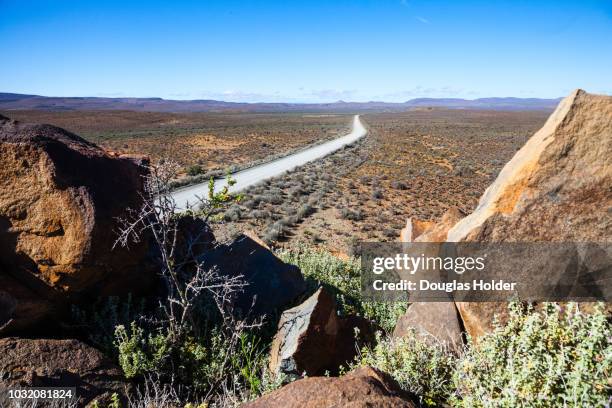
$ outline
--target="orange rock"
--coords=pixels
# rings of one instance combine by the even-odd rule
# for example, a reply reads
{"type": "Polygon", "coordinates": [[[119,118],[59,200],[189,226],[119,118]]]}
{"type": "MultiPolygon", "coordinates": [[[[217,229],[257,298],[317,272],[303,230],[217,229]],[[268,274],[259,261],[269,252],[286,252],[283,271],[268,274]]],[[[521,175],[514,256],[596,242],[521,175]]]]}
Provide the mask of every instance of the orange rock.
{"type": "Polygon", "coordinates": [[[401,230],[400,235],[400,242],[414,242],[415,239],[426,231],[432,228],[436,224],[431,221],[423,221],[411,216],[406,223],[406,227],[401,230]]]}
{"type": "Polygon", "coordinates": [[[128,249],[112,249],[118,230],[117,217],[124,215],[128,207],[136,208],[140,206],[146,168],[130,159],[112,157],[100,148],[69,132],[54,126],[23,124],[0,116],[0,252],[2,267],[0,274],[11,278],[13,289],[2,288],[15,303],[14,313],[3,317],[0,323],[0,335],[36,326],[43,316],[83,297],[135,291],[146,283],[144,261],[147,248],[145,241],[128,249]],[[30,308],[30,315],[26,316],[18,311],[30,308]],[[45,306],[31,311],[33,305],[45,306]]]}
{"type": "MultiPolygon", "coordinates": [[[[484,193],[476,210],[456,224],[448,233],[448,242],[588,242],[611,243],[612,236],[612,96],[592,95],[578,89],[563,100],[541,129],[526,143],[504,167],[495,181],[484,193]]],[[[491,330],[494,315],[498,315],[503,322],[507,311],[505,303],[463,303],[456,304],[467,332],[475,338],[491,330]]]]}
{"type": "Polygon", "coordinates": [[[476,210],[453,227],[448,234],[448,241],[506,242],[535,241],[558,242],[612,242],[612,159],[612,96],[592,95],[577,89],[562,101],[544,125],[515,155],[504,167],[495,181],[484,193],[476,210]]]}
{"type": "Polygon", "coordinates": [[[364,408],[368,407],[387,408],[415,408],[417,405],[409,394],[401,390],[400,386],[387,374],[370,367],[361,367],[341,377],[311,377],[295,381],[275,391],[265,395],[242,406],[246,408],[332,408],[341,407],[364,408]]]}

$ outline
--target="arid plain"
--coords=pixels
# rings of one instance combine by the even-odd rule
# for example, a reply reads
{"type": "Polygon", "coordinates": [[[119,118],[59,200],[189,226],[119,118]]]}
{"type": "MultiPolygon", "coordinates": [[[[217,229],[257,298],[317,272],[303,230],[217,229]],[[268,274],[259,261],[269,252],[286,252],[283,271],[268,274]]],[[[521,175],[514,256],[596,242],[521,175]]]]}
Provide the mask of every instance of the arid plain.
{"type": "MultiPolygon", "coordinates": [[[[478,198],[508,160],[543,123],[549,114],[548,110],[508,111],[429,108],[414,108],[403,112],[367,113],[360,116],[368,131],[366,138],[323,159],[303,166],[283,176],[265,181],[243,192],[243,199],[221,215],[217,228],[220,238],[230,239],[246,229],[251,230],[274,247],[287,247],[302,242],[323,247],[335,253],[353,254],[355,243],[364,240],[394,241],[408,217],[436,221],[449,207],[454,206],[468,213],[474,209],[478,198]]],[[[15,119],[29,122],[48,123],[62,127],[115,152],[148,155],[154,163],[164,160],[175,160],[182,166],[182,184],[199,176],[200,180],[282,156],[310,145],[349,133],[352,117],[351,113],[177,113],[118,111],[67,111],[15,110],[2,113],[15,119]]]]}

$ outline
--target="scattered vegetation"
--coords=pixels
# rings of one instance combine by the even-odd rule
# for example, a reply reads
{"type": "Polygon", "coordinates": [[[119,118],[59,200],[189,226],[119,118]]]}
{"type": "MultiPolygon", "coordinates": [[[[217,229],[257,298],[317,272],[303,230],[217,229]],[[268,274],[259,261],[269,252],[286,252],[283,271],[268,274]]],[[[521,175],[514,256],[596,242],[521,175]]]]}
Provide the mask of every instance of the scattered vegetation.
{"type": "Polygon", "coordinates": [[[253,229],[275,247],[289,247],[298,242],[324,247],[335,252],[355,255],[350,238],[365,241],[395,241],[409,216],[425,220],[438,220],[451,205],[469,212],[476,206],[478,198],[510,157],[545,120],[548,112],[522,112],[433,110],[395,113],[365,114],[361,119],[368,125],[369,133],[366,138],[325,158],[245,191],[245,200],[242,204],[243,217],[219,227],[222,231],[253,229]],[[312,207],[308,215],[295,214],[304,203],[312,207]]]}
{"type": "MultiPolygon", "coordinates": [[[[406,310],[407,302],[375,302],[362,298],[358,256],[360,239],[394,240],[407,217],[437,218],[452,204],[468,211],[503,164],[545,118],[540,112],[499,112],[423,111],[400,114],[366,115],[371,137],[276,179],[266,181],[247,190],[240,201],[226,191],[214,194],[214,178],[223,172],[205,148],[194,162],[180,163],[180,169],[195,180],[210,181],[208,202],[197,215],[223,230],[255,228],[267,242],[282,247],[278,254],[285,261],[299,266],[312,292],[322,285],[335,294],[340,315],[355,314],[370,319],[381,329],[376,346],[364,349],[352,366],[371,365],[391,374],[404,389],[420,397],[422,405],[466,407],[530,406],[539,407],[574,406],[606,406],[611,395],[612,343],[610,324],[601,308],[586,316],[574,305],[544,304],[535,309],[512,303],[509,321],[476,341],[470,340],[460,355],[411,334],[400,339],[389,336],[399,318],[406,310]],[[341,247],[346,260],[315,247],[320,244],[341,247]],[[305,239],[310,245],[292,245],[305,239]]],[[[246,284],[241,277],[228,278],[203,268],[191,251],[175,251],[178,218],[170,200],[149,200],[143,210],[126,224],[120,243],[124,245],[148,229],[158,244],[164,290],[158,304],[146,304],[131,299],[109,299],[92,313],[75,310],[75,320],[88,328],[89,341],[114,358],[137,387],[130,399],[129,407],[176,406],[235,406],[280,386],[286,379],[272,377],[267,369],[273,321],[237,320],[227,299],[246,284]]],[[[139,123],[134,134],[106,134],[97,136],[111,147],[123,142],[122,151],[158,143],[163,132],[144,130],[139,123]]],[[[244,119],[263,127],[247,139],[261,143],[249,161],[266,159],[284,131],[263,130],[266,115],[244,119]]],[[[201,128],[185,126],[175,136],[172,154],[198,146],[201,128]]],[[[176,166],[171,173],[157,173],[147,186],[153,198],[175,186],[176,166]]],[[[220,160],[240,167],[252,145],[238,143],[234,136],[228,136],[229,151],[239,156],[218,155],[220,160]]],[[[226,135],[244,135],[245,127],[216,124],[226,135]]],[[[336,118],[313,130],[312,135],[337,131],[336,118]]],[[[283,142],[281,150],[296,147],[292,142],[283,142]]],[[[206,139],[209,144],[219,139],[206,139]]]]}
{"type": "Polygon", "coordinates": [[[457,407],[551,407],[604,406],[609,402],[612,374],[612,347],[611,328],[601,307],[591,314],[582,314],[575,303],[564,306],[546,302],[537,311],[514,302],[510,307],[510,316],[507,325],[496,324],[493,332],[485,335],[476,342],[470,340],[462,354],[458,356],[445,349],[442,345],[424,341],[414,334],[399,339],[381,338],[375,348],[363,350],[360,359],[355,365],[368,365],[376,367],[392,375],[404,389],[420,396],[422,403],[429,406],[451,405],[457,407]]]}
{"type": "Polygon", "coordinates": [[[304,147],[337,137],[348,132],[351,123],[350,116],[338,114],[318,115],[307,115],[296,113],[175,113],[122,111],[74,111],[16,110],[6,114],[12,118],[23,121],[52,124],[64,128],[108,149],[120,153],[148,155],[156,165],[166,158],[170,158],[180,163],[182,180],[174,185],[206,181],[211,177],[221,176],[228,170],[233,171],[281,156],[304,147]]]}
{"type": "MultiPolygon", "coordinates": [[[[497,323],[493,332],[467,344],[460,354],[413,334],[393,339],[391,333],[397,320],[406,310],[405,302],[385,303],[362,299],[360,288],[360,264],[357,258],[341,259],[321,249],[282,249],[278,254],[283,260],[300,267],[312,292],[322,285],[335,294],[340,314],[357,314],[371,320],[381,328],[375,347],[362,349],[359,357],[346,371],[360,365],[370,365],[389,373],[404,389],[417,395],[424,406],[482,407],[515,406],[545,407],[570,406],[604,406],[611,392],[612,356],[611,328],[602,307],[586,315],[575,305],[541,304],[536,309],[517,303],[511,304],[508,322],[504,325],[497,323]]],[[[126,375],[141,384],[131,397],[130,407],[148,407],[152,402],[171,401],[181,408],[188,401],[223,407],[235,406],[280,386],[287,378],[273,378],[267,370],[271,334],[259,326],[224,322],[222,307],[216,318],[197,306],[190,313],[196,319],[187,319],[185,329],[179,337],[174,334],[163,313],[147,314],[127,325],[121,324],[115,328],[114,353],[126,375]],[[196,327],[190,322],[200,322],[196,327]]],[[[124,307],[113,301],[101,315],[105,321],[124,321],[131,318],[135,306],[124,307]]],[[[106,323],[99,326],[103,333],[109,332],[106,323]]],[[[206,310],[215,304],[209,295],[206,310]]]]}

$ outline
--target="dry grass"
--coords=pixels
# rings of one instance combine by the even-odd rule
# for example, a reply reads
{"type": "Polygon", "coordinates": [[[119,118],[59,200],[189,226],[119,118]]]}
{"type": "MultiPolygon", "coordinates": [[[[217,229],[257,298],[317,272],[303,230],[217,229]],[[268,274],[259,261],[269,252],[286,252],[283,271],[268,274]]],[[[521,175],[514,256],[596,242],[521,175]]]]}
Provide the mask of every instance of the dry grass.
{"type": "Polygon", "coordinates": [[[195,113],[185,114],[121,111],[8,111],[0,113],[11,118],[28,122],[47,123],[61,127],[80,135],[110,150],[121,153],[146,154],[156,161],[165,158],[177,161],[186,169],[197,165],[204,171],[238,166],[284,154],[314,143],[348,133],[352,117],[348,115],[309,115],[294,113],[264,114],[244,113],[195,113]]]}
{"type": "Polygon", "coordinates": [[[360,240],[395,241],[408,216],[426,220],[437,220],[452,205],[470,213],[477,204],[477,200],[508,160],[545,121],[548,112],[509,112],[487,111],[433,110],[400,113],[370,114],[361,117],[370,131],[365,140],[315,163],[309,164],[285,176],[269,181],[246,192],[245,199],[226,220],[221,229],[229,236],[241,230],[252,229],[278,246],[290,246],[300,241],[323,246],[335,253],[352,253],[355,242],[360,240]],[[310,201],[311,207],[306,217],[296,216],[299,208],[310,201]]]}

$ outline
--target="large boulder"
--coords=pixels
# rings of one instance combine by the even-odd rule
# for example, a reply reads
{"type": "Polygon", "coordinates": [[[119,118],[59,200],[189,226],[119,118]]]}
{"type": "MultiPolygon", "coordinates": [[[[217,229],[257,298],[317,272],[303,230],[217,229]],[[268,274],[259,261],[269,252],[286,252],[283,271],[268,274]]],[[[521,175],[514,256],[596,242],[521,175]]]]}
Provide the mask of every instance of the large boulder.
{"type": "MultiPolygon", "coordinates": [[[[461,322],[454,302],[450,299],[446,302],[413,302],[408,308],[405,314],[398,319],[392,337],[402,337],[415,334],[427,342],[440,344],[456,353],[460,353],[463,347],[463,340],[461,322]]],[[[448,231],[466,215],[461,210],[455,207],[450,207],[444,214],[439,222],[423,221],[413,218],[408,219],[406,226],[400,233],[400,242],[404,243],[404,252],[417,256],[422,253],[431,256],[439,255],[440,247],[435,243],[446,242],[448,231]],[[432,243],[432,246],[422,245],[424,243],[432,243]]]]}
{"type": "Polygon", "coordinates": [[[398,319],[393,333],[393,337],[399,338],[412,335],[416,335],[420,337],[427,343],[437,345],[441,345],[451,351],[458,354],[463,350],[463,340],[461,324],[457,310],[454,303],[450,300],[447,302],[420,302],[412,303],[408,308],[405,314],[398,319]]]}
{"type": "Polygon", "coordinates": [[[476,210],[455,225],[448,233],[448,241],[503,242],[539,241],[556,242],[610,242],[612,235],[612,160],[612,96],[592,95],[577,89],[562,101],[541,129],[531,137],[528,141],[503,168],[494,182],[484,193],[476,210]]]}
{"type": "Polygon", "coordinates": [[[363,408],[416,408],[417,404],[412,396],[402,390],[399,386],[389,375],[370,367],[361,367],[342,377],[314,377],[298,380],[243,406],[245,408],[336,408],[340,407],[363,408]]]}
{"type": "Polygon", "coordinates": [[[125,396],[130,389],[128,383],[124,380],[121,369],[105,357],[97,350],[76,340],[2,338],[0,344],[0,388],[33,387],[63,387],[76,388],[78,399],[78,406],[85,406],[96,400],[101,402],[110,400],[111,395],[115,393],[120,397],[125,396]]]}
{"type": "Polygon", "coordinates": [[[147,249],[146,240],[127,249],[113,247],[118,227],[117,218],[125,214],[126,208],[140,206],[146,168],[144,160],[114,156],[74,134],[53,126],[25,124],[0,116],[0,280],[5,283],[0,290],[0,303],[12,305],[0,315],[0,334],[4,335],[37,327],[44,317],[61,309],[67,304],[92,295],[118,294],[143,287],[146,282],[143,263],[147,249]]]}
{"type": "MultiPolygon", "coordinates": [[[[563,100],[541,129],[526,143],[504,167],[495,181],[484,193],[476,210],[455,225],[448,233],[447,241],[452,242],[583,242],[609,243],[612,239],[612,128],[612,96],[592,95],[578,89],[563,100]]],[[[481,303],[459,302],[457,306],[467,332],[475,338],[491,330],[493,318],[496,314],[503,321],[507,312],[505,303],[481,303]]],[[[576,254],[569,254],[566,258],[556,255],[562,261],[576,254]]]]}
{"type": "Polygon", "coordinates": [[[239,315],[253,317],[270,316],[277,315],[288,305],[300,297],[306,291],[306,285],[298,267],[285,263],[277,257],[262,243],[258,239],[242,234],[229,244],[220,244],[213,249],[202,253],[200,257],[205,268],[217,268],[220,274],[234,277],[239,275],[248,284],[241,292],[236,294],[234,301],[235,312],[239,315]]]}
{"type": "Polygon", "coordinates": [[[374,337],[374,331],[367,320],[356,316],[351,316],[342,318],[337,315],[335,299],[327,290],[321,288],[301,304],[284,312],[281,317],[278,326],[278,330],[271,347],[270,370],[276,374],[282,373],[289,376],[310,375],[322,375],[328,372],[334,374],[338,372],[340,366],[349,362],[357,355],[357,350],[361,345],[372,342],[374,337]]]}

